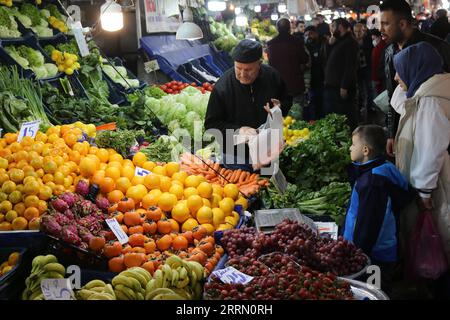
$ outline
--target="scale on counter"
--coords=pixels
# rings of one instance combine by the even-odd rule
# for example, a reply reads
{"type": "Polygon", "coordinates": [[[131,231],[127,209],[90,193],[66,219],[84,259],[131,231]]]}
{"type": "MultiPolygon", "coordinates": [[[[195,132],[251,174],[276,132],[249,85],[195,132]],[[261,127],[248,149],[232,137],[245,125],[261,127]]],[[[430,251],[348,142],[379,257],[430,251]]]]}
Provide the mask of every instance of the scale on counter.
{"type": "Polygon", "coordinates": [[[276,225],[287,219],[308,225],[313,231],[317,233],[318,229],[313,220],[300,213],[299,209],[295,208],[286,208],[282,209],[271,209],[255,210],[255,223],[258,231],[265,233],[270,233],[274,231],[276,225]]]}

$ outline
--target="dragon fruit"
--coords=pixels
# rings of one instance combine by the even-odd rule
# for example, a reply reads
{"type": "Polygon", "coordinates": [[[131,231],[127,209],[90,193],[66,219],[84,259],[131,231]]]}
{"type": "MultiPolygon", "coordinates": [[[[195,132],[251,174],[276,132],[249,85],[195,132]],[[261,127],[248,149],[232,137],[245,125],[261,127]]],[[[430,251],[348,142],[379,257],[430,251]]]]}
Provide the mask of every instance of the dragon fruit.
{"type": "Polygon", "coordinates": [[[89,246],[87,243],[83,242],[77,246],[80,248],[86,250],[90,247],[89,246]]]}
{"type": "Polygon", "coordinates": [[[87,200],[82,200],[80,201],[75,203],[74,208],[73,206],[73,211],[80,216],[82,216],[82,217],[94,214],[98,209],[91,201],[87,200]]]}
{"type": "Polygon", "coordinates": [[[67,192],[66,192],[59,198],[65,201],[69,207],[72,207],[75,203],[76,202],[80,200],[80,199],[79,195],[73,193],[67,192]]]}
{"type": "Polygon", "coordinates": [[[57,212],[53,214],[53,216],[55,219],[55,220],[59,225],[64,226],[70,224],[71,224],[71,220],[66,216],[63,214],[59,212],[57,212]]]}
{"type": "Polygon", "coordinates": [[[97,207],[103,211],[105,212],[109,208],[110,204],[109,200],[105,197],[100,197],[102,198],[97,198],[96,203],[97,207]]]}
{"type": "Polygon", "coordinates": [[[59,198],[52,201],[51,202],[51,206],[56,210],[61,213],[62,213],[69,208],[68,204],[63,200],[59,198]]]}
{"type": "Polygon", "coordinates": [[[41,224],[44,229],[50,234],[54,236],[59,237],[61,234],[62,228],[60,224],[58,224],[58,223],[54,217],[50,215],[43,215],[41,219],[41,224]]]}
{"type": "Polygon", "coordinates": [[[88,243],[94,236],[86,227],[80,226],[78,228],[78,233],[81,238],[83,242],[88,243]]]}
{"type": "Polygon", "coordinates": [[[77,185],[75,191],[79,194],[85,197],[89,194],[89,183],[84,180],[80,180],[77,185]]]}
{"type": "Polygon", "coordinates": [[[64,210],[64,214],[67,218],[68,219],[72,222],[76,221],[75,220],[75,216],[73,212],[71,211],[73,210],[67,209],[65,212],[64,210]]]}
{"type": "Polygon", "coordinates": [[[77,222],[79,226],[87,228],[90,233],[97,234],[101,229],[102,231],[102,227],[99,221],[93,216],[87,216],[78,220],[77,222]]]}
{"type": "Polygon", "coordinates": [[[81,242],[81,240],[77,233],[78,232],[73,232],[73,229],[69,226],[65,226],[62,228],[61,235],[62,240],[74,245],[79,245],[81,242]]]}

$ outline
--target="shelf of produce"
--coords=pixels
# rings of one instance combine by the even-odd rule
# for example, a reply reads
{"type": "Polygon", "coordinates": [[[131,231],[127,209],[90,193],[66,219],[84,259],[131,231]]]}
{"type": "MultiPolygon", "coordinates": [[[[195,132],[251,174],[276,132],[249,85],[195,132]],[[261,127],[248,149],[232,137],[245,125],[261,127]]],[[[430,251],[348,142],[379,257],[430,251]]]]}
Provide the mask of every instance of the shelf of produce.
{"type": "MultiPolygon", "coordinates": [[[[116,88],[117,91],[123,94],[128,94],[132,93],[137,90],[141,90],[145,88],[147,84],[136,77],[130,70],[126,69],[127,73],[127,79],[136,80],[140,81],[139,82],[139,86],[135,87],[125,88],[122,84],[115,82],[102,68],[102,72],[104,76],[109,83],[111,85],[116,88]]],[[[110,59],[113,64],[117,67],[123,67],[123,63],[121,59],[117,57],[113,59],[110,59]]],[[[104,65],[109,65],[109,63],[104,63],[104,65]]]]}
{"type": "Polygon", "coordinates": [[[0,249],[0,263],[7,261],[10,254],[14,252],[18,252],[19,256],[18,260],[14,267],[8,272],[4,275],[0,277],[0,300],[4,300],[19,299],[22,291],[24,287],[23,279],[27,276],[31,267],[31,260],[28,248],[15,246],[13,247],[8,246],[6,247],[1,246],[0,249]]]}

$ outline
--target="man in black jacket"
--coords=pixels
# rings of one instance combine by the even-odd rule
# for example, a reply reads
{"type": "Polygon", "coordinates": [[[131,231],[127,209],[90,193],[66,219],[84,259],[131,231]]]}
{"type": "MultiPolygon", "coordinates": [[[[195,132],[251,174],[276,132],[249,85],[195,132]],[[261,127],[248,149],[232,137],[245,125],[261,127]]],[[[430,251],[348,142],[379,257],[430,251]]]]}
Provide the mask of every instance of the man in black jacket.
{"type": "Polygon", "coordinates": [[[256,135],[258,127],[265,123],[268,114],[264,107],[267,103],[274,102],[273,99],[278,100],[281,105],[282,114],[286,117],[292,104],[292,97],[288,95],[287,88],[279,73],[272,67],[262,64],[262,47],[259,42],[246,39],[240,42],[234,50],[232,56],[234,60],[234,68],[230,69],[223,74],[216,84],[210,96],[205,119],[205,129],[217,129],[222,135],[223,139],[222,150],[224,155],[223,163],[230,168],[240,168],[245,170],[252,171],[252,167],[249,162],[248,149],[246,149],[245,157],[237,156],[238,147],[230,148],[234,145],[232,137],[236,132],[241,135],[256,135]]]}
{"type": "MultiPolygon", "coordinates": [[[[405,0],[386,0],[380,5],[381,17],[381,32],[385,41],[389,44],[386,49],[384,63],[386,79],[386,88],[391,98],[397,84],[394,79],[396,72],[393,63],[393,59],[394,55],[404,48],[422,41],[428,42],[435,47],[442,57],[444,62],[444,70],[449,73],[450,59],[450,45],[443,40],[429,34],[423,33],[413,26],[413,19],[410,6],[405,0]]],[[[398,125],[399,116],[391,107],[387,117],[387,123],[389,134],[389,138],[387,144],[387,154],[392,157],[394,156],[393,151],[394,140],[398,125]]]]}
{"type": "Polygon", "coordinates": [[[357,122],[355,98],[357,79],[357,71],[359,64],[359,51],[358,44],[352,34],[350,23],[346,19],[339,18],[334,20],[331,27],[332,33],[327,51],[327,61],[325,69],[324,111],[324,115],[331,113],[343,114],[347,116],[348,124],[352,129],[356,128],[357,122]]]}
{"type": "Polygon", "coordinates": [[[436,13],[437,19],[433,24],[430,29],[430,33],[440,38],[445,40],[447,36],[450,32],[450,24],[448,20],[447,14],[447,10],[445,9],[439,9],[436,13]]]}

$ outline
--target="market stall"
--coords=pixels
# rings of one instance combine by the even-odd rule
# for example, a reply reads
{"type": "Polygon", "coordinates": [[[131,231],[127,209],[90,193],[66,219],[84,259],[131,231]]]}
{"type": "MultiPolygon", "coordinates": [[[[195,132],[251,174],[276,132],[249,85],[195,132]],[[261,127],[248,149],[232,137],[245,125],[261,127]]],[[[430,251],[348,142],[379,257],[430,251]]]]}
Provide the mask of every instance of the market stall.
{"type": "MultiPolygon", "coordinates": [[[[57,299],[49,288],[49,279],[60,279],[60,288],[71,287],[64,299],[93,300],[304,299],[388,299],[383,293],[352,279],[363,274],[370,262],[359,248],[337,236],[337,229],[342,225],[351,186],[345,181],[344,168],[349,162],[348,150],[350,133],[343,116],[332,115],[315,123],[308,123],[288,117],[284,119],[283,137],[287,144],[280,158],[280,168],[287,180],[287,188],[281,188],[277,180],[270,176],[224,168],[215,152],[214,141],[203,137],[206,108],[215,83],[209,77],[220,77],[228,63],[217,50],[231,50],[239,39],[215,20],[210,21],[214,44],[185,43],[179,48],[160,49],[175,39],[159,36],[160,45],[144,37],[140,43],[173,80],[164,84],[150,85],[136,77],[119,58],[108,57],[95,42],[80,40],[80,30],[67,25],[67,11],[58,4],[30,2],[0,3],[0,22],[8,27],[0,29],[0,128],[0,299],[46,300],[57,299]],[[277,211],[296,207],[298,212],[272,224],[270,233],[260,226],[261,210],[277,211]],[[186,131],[194,140],[188,146],[178,139],[176,131],[186,131]],[[199,149],[193,145],[201,141],[199,149]]],[[[273,24],[266,20],[251,22],[251,30],[259,36],[274,35],[273,24]]]]}

